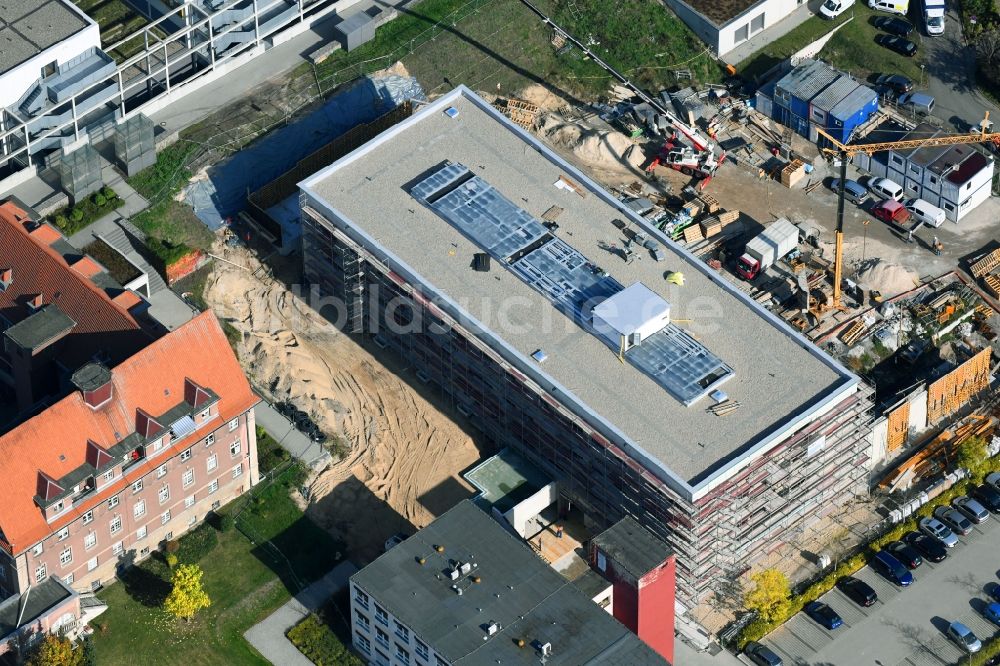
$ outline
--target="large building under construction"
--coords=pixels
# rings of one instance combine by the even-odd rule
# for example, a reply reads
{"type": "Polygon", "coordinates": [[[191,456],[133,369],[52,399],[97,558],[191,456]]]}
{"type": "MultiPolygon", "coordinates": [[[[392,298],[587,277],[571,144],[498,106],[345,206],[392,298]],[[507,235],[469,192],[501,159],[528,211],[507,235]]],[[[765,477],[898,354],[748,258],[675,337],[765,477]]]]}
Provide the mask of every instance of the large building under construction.
{"type": "Polygon", "coordinates": [[[604,527],[629,514],[667,541],[678,554],[678,597],[684,605],[700,600],[726,577],[739,574],[865,487],[871,390],[847,370],[675,244],[528,133],[465,88],[458,88],[301,183],[305,278],[338,307],[348,330],[362,331],[403,356],[419,382],[436,386],[480,432],[483,443],[515,450],[558,482],[559,495],[604,527]],[[721,417],[708,408],[723,402],[737,408],[721,417]]]}

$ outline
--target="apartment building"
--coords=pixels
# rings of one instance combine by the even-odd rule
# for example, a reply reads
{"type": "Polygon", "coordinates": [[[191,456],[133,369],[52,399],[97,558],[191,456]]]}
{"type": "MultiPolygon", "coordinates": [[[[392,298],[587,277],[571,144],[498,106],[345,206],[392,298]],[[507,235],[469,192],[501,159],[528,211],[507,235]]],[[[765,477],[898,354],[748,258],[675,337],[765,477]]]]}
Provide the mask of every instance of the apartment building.
{"type": "Polygon", "coordinates": [[[174,539],[204,520],[206,514],[245,492],[259,480],[253,407],[257,400],[215,316],[207,311],[110,369],[96,362],[84,366],[71,376],[77,390],[0,438],[0,583],[4,595],[19,593],[53,575],[80,591],[95,589],[111,581],[120,567],[147,556],[164,541],[174,539]]]}
{"type": "Polygon", "coordinates": [[[460,503],[351,577],[351,617],[353,645],[372,664],[379,666],[431,666],[507,664],[538,664],[577,666],[615,664],[637,666],[669,663],[585,593],[546,563],[522,541],[511,534],[468,499],[460,503]]]}
{"type": "Polygon", "coordinates": [[[671,547],[677,558],[678,601],[688,607],[752,566],[865,488],[872,391],[861,380],[671,240],[598,185],[466,88],[459,87],[301,183],[305,277],[324,295],[339,301],[342,325],[405,357],[412,381],[428,384],[466,416],[486,449],[510,448],[556,483],[561,502],[570,502],[602,529],[630,515],[671,547]],[[705,408],[726,399],[740,403],[738,411],[721,419],[705,408]],[[621,252],[624,227],[638,234],[632,259],[621,252]],[[664,271],[683,271],[684,286],[667,284],[664,271]]]}

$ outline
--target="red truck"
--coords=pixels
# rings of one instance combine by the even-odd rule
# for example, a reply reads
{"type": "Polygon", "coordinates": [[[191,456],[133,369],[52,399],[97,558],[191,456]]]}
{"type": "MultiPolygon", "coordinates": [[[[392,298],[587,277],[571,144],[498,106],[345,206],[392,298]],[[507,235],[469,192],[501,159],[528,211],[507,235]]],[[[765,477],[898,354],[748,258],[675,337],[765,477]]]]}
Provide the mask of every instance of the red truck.
{"type": "Polygon", "coordinates": [[[888,199],[881,202],[872,209],[872,214],[878,219],[905,231],[908,229],[908,224],[911,220],[911,214],[903,204],[892,199],[888,199]]]}

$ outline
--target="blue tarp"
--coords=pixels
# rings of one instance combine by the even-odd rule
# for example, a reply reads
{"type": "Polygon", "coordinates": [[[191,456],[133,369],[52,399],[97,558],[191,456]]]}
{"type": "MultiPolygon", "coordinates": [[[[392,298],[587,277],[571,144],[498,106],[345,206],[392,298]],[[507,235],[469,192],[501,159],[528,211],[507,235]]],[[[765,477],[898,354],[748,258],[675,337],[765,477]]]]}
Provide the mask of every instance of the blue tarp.
{"type": "Polygon", "coordinates": [[[362,79],[309,115],[275,132],[208,170],[206,179],[192,183],[185,190],[185,201],[192,206],[196,215],[213,231],[221,227],[225,220],[245,208],[247,195],[288,171],[300,160],[356,125],[371,121],[408,99],[425,99],[424,91],[413,77],[390,76],[362,79]]]}

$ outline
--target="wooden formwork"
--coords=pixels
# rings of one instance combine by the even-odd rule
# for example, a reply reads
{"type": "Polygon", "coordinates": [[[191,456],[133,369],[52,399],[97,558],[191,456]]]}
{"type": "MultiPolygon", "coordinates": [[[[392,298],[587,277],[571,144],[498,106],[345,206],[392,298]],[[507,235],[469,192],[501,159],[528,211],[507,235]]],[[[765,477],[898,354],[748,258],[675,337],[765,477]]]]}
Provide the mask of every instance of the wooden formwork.
{"type": "Polygon", "coordinates": [[[991,348],[987,347],[948,374],[928,386],[928,403],[927,408],[928,423],[933,424],[959,411],[973,396],[988,388],[991,352],[991,348]]]}
{"type": "Polygon", "coordinates": [[[998,267],[1000,267],[1000,248],[992,251],[974,263],[970,267],[970,273],[977,279],[983,277],[992,272],[998,267]]]}
{"type": "Polygon", "coordinates": [[[899,449],[905,444],[909,428],[910,402],[905,402],[888,414],[887,421],[888,430],[887,437],[887,451],[891,453],[899,449]]]}

